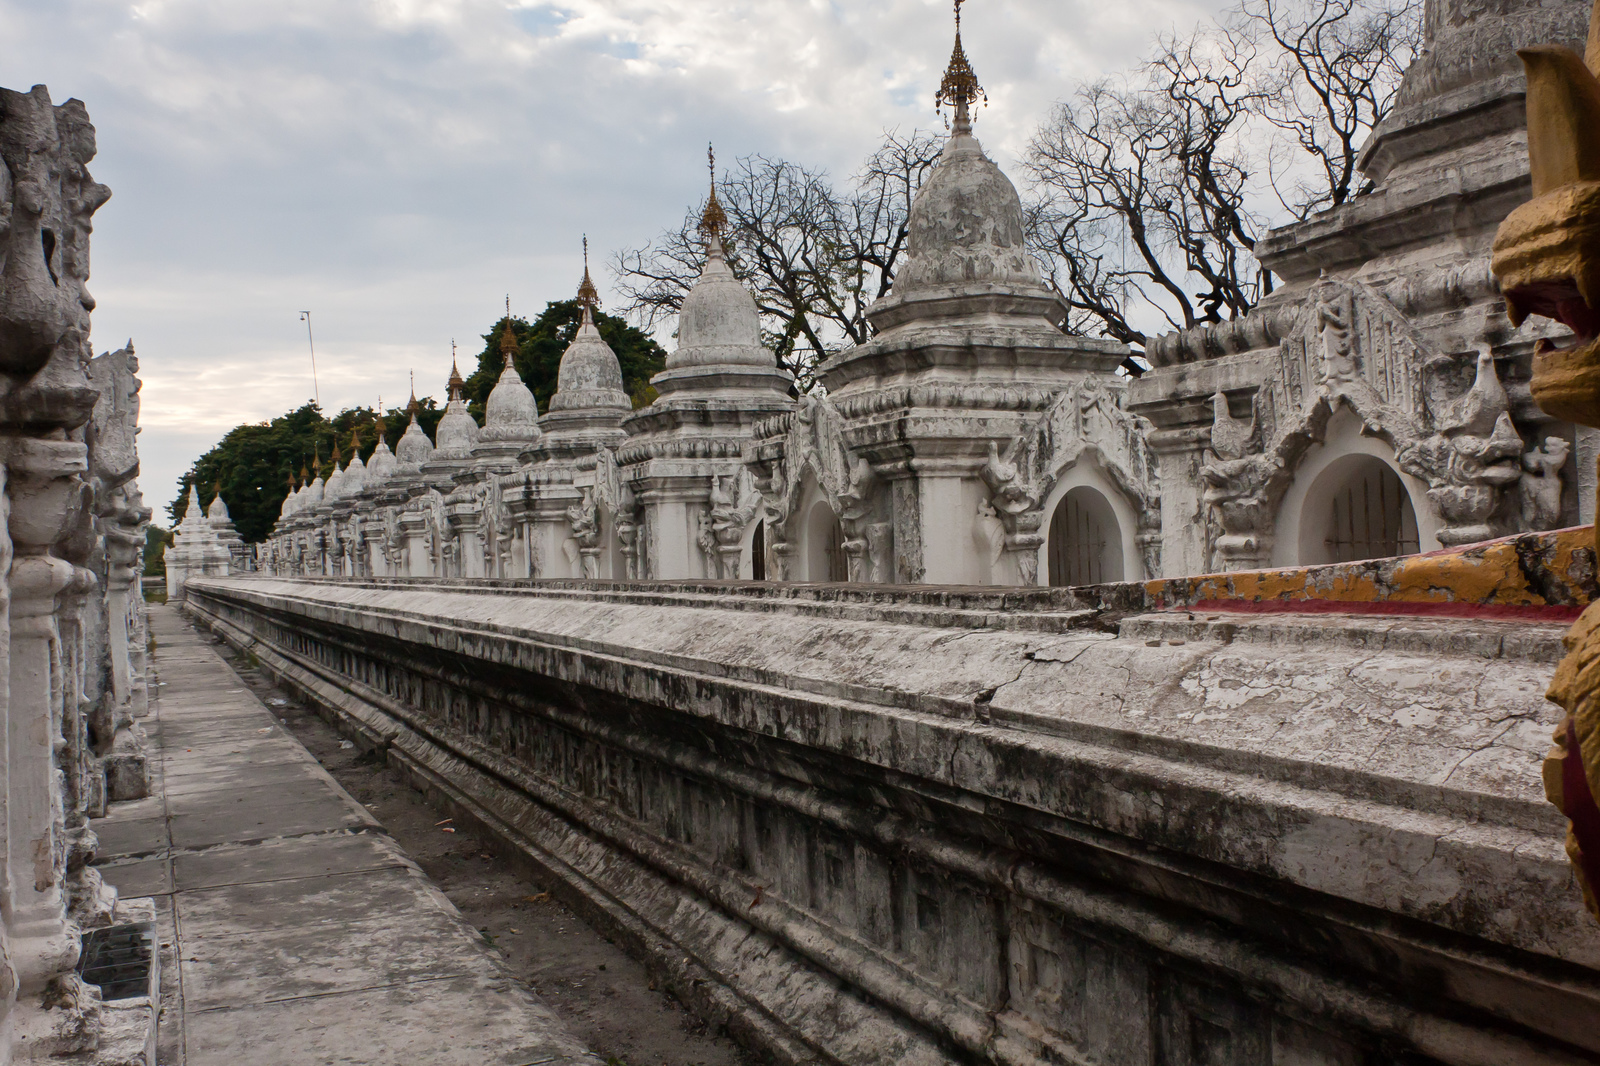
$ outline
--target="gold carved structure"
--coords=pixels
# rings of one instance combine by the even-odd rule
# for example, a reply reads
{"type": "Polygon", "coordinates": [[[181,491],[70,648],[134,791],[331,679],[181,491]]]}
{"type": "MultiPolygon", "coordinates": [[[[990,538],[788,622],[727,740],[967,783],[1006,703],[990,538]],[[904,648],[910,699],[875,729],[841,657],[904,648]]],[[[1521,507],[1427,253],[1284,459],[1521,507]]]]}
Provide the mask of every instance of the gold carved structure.
{"type": "MultiPolygon", "coordinates": [[[[1600,428],[1600,77],[1600,4],[1596,2],[1584,58],[1564,46],[1542,45],[1519,50],[1527,75],[1528,144],[1533,198],[1510,213],[1496,234],[1492,264],[1514,324],[1536,315],[1559,321],[1573,332],[1571,343],[1560,347],[1543,340],[1534,356],[1532,393],[1545,412],[1580,425],[1600,428]]],[[[1589,607],[1565,637],[1568,652],[1552,680],[1547,696],[1567,710],[1542,773],[1548,798],[1568,819],[1567,849],[1591,913],[1600,918],[1600,784],[1600,602],[1589,607]]]]}

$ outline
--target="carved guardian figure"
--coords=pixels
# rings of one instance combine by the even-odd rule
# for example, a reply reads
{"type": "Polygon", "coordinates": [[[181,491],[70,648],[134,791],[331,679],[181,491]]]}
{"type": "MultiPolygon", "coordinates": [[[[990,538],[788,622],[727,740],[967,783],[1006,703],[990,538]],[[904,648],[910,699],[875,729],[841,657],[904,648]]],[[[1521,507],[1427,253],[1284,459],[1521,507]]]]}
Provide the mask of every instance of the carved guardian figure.
{"type": "MultiPolygon", "coordinates": [[[[1600,79],[1600,20],[1592,15],[1586,57],[1557,45],[1540,45],[1519,50],[1527,73],[1528,142],[1534,198],[1511,213],[1497,231],[1493,262],[1513,323],[1537,315],[1560,321],[1574,333],[1571,343],[1561,348],[1543,340],[1533,360],[1532,395],[1546,412],[1582,425],[1600,428],[1600,79]]],[[[1555,733],[1555,746],[1543,764],[1546,795],[1569,820],[1567,849],[1591,913],[1600,919],[1600,810],[1594,797],[1600,796],[1600,603],[1590,606],[1565,638],[1568,654],[1558,668],[1546,695],[1569,713],[1555,733]]]]}

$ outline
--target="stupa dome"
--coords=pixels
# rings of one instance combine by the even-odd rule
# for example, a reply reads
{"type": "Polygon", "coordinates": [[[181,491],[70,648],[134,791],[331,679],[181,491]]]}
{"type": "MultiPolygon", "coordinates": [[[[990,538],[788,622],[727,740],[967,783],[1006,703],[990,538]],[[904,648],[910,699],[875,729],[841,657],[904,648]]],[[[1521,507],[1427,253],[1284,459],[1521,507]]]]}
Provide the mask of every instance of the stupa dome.
{"type": "Polygon", "coordinates": [[[679,347],[666,359],[666,368],[670,370],[693,366],[722,365],[745,365],[769,367],[774,364],[773,354],[761,343],[758,311],[754,298],[729,268],[720,234],[713,228],[708,231],[708,258],[701,275],[685,298],[679,316],[679,347]]]}
{"type": "Polygon", "coordinates": [[[395,458],[398,465],[408,465],[419,466],[432,458],[434,451],[433,443],[419,425],[415,413],[415,398],[413,397],[411,419],[401,439],[397,444],[395,458]]]}
{"type": "Polygon", "coordinates": [[[517,348],[509,317],[500,343],[506,366],[486,403],[484,428],[479,433],[480,441],[528,441],[539,437],[537,401],[515,370],[514,359],[517,348]]]}
{"type": "Polygon", "coordinates": [[[903,296],[919,290],[978,282],[1039,288],[1043,282],[1037,265],[1025,246],[1023,212],[1019,194],[1010,179],[983,151],[967,123],[959,121],[940,158],[913,203],[908,222],[907,259],[893,281],[893,294],[903,296]]]}
{"type": "Polygon", "coordinates": [[[207,517],[214,522],[231,522],[231,517],[224,501],[219,492],[218,492],[207,510],[207,517]]]}
{"type": "Polygon", "coordinates": [[[367,467],[367,482],[372,485],[382,481],[393,475],[397,465],[397,459],[381,435],[367,467]]]}
{"type": "Polygon", "coordinates": [[[469,455],[477,438],[479,427],[468,411],[463,395],[464,382],[453,357],[451,374],[447,384],[449,398],[445,413],[436,429],[436,445],[434,458],[463,458],[469,455]]]}
{"type": "Polygon", "coordinates": [[[325,484],[323,494],[323,502],[330,504],[344,496],[344,475],[339,465],[339,458],[336,453],[333,463],[333,469],[325,484]]]}
{"type": "Polygon", "coordinates": [[[351,444],[352,458],[344,471],[343,490],[343,495],[347,497],[353,496],[361,492],[365,487],[367,473],[365,465],[359,455],[359,440],[353,433],[351,444]]]}
{"type": "Polygon", "coordinates": [[[593,320],[593,309],[598,303],[598,292],[591,278],[587,264],[587,244],[585,240],[585,270],[577,297],[584,310],[578,333],[562,357],[558,370],[557,389],[549,404],[549,412],[566,411],[617,409],[624,413],[631,410],[631,401],[624,391],[620,364],[614,352],[601,336],[593,320]]]}

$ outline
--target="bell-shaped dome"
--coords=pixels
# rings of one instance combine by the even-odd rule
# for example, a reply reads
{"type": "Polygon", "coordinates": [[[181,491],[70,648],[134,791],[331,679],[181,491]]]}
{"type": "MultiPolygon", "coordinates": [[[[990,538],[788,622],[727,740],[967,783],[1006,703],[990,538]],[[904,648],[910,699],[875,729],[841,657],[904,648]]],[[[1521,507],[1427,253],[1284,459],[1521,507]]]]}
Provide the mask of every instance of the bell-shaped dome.
{"type": "Polygon", "coordinates": [[[325,492],[325,483],[319,475],[307,487],[306,494],[303,500],[303,509],[311,509],[323,503],[325,492]]]}
{"type": "Polygon", "coordinates": [[[515,368],[514,360],[517,348],[509,317],[500,344],[505,363],[504,370],[487,400],[485,412],[485,424],[479,435],[480,441],[529,441],[537,438],[540,433],[536,398],[523,382],[515,368]]]}
{"type": "Polygon", "coordinates": [[[447,406],[446,412],[438,425],[434,458],[460,458],[469,455],[478,435],[479,427],[468,411],[466,401],[459,399],[452,399],[447,406]]]}
{"type": "Polygon", "coordinates": [[[959,121],[939,160],[914,201],[908,221],[907,258],[893,281],[893,293],[901,297],[920,290],[978,282],[1034,288],[1042,286],[1040,271],[1025,245],[1022,205],[1017,190],[1000,168],[983,152],[968,123],[959,121]]]}
{"type": "Polygon", "coordinates": [[[397,459],[388,446],[386,440],[380,435],[378,443],[367,466],[366,484],[376,484],[390,477],[395,471],[397,464],[397,459]]]}
{"type": "Polygon", "coordinates": [[[769,367],[774,364],[773,354],[761,344],[758,310],[754,298],[728,267],[720,234],[712,228],[708,233],[708,258],[701,275],[685,298],[680,311],[678,347],[666,360],[667,370],[693,366],[722,365],[744,365],[769,367]]]}
{"type": "Polygon", "coordinates": [[[336,456],[333,465],[333,470],[326,482],[323,493],[323,502],[330,504],[341,498],[344,494],[344,474],[340,467],[336,456]]]}
{"type": "Polygon", "coordinates": [[[455,459],[468,457],[478,436],[479,427],[468,411],[464,396],[464,381],[459,372],[453,349],[451,374],[447,382],[448,400],[446,411],[436,429],[435,459],[455,459]]]}
{"type": "Polygon", "coordinates": [[[348,498],[360,493],[365,487],[367,473],[365,465],[360,458],[357,451],[344,471],[343,488],[343,495],[348,498]]]}
{"type": "Polygon", "coordinates": [[[218,492],[207,510],[207,516],[214,524],[218,522],[231,522],[231,517],[224,501],[219,492],[218,492]]]}
{"type": "Polygon", "coordinates": [[[622,412],[631,411],[631,403],[625,391],[619,362],[614,352],[601,336],[593,320],[591,307],[586,301],[580,327],[575,338],[562,357],[558,372],[557,390],[549,404],[550,412],[595,409],[616,409],[622,412]]]}
{"type": "Polygon", "coordinates": [[[414,465],[419,466],[432,458],[434,451],[433,443],[420,426],[413,411],[409,424],[397,445],[395,458],[398,465],[414,465]]]}

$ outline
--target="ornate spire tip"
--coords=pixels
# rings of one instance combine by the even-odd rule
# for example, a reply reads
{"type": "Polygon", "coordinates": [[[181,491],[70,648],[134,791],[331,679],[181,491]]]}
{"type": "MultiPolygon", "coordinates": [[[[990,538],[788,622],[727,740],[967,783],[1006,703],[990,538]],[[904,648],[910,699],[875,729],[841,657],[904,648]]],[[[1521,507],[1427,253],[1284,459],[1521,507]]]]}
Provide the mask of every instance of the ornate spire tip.
{"type": "Polygon", "coordinates": [[[709,241],[714,237],[720,238],[728,223],[728,218],[718,199],[716,181],[714,146],[708,146],[708,156],[710,176],[709,196],[699,227],[701,234],[709,241]]]}
{"type": "Polygon", "coordinates": [[[980,99],[987,105],[988,98],[964,52],[960,29],[962,0],[955,0],[955,18],[956,30],[954,46],[949,65],[940,88],[936,96],[936,109],[942,114],[943,106],[949,106],[955,111],[956,127],[960,128],[970,126],[969,106],[980,99]]]}
{"type": "Polygon", "coordinates": [[[577,293],[578,302],[589,312],[598,307],[600,302],[598,291],[591,277],[588,262],[588,242],[585,234],[583,241],[584,267],[583,278],[577,293]]]}

